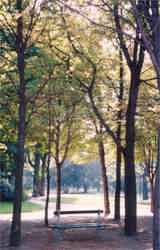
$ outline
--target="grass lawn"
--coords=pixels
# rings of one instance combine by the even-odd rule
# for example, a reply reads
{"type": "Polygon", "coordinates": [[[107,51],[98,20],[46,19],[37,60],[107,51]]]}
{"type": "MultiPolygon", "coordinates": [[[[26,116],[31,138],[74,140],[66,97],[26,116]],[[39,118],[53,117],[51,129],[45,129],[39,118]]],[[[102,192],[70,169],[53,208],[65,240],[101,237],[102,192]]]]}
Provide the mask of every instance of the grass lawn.
{"type": "MultiPolygon", "coordinates": [[[[97,206],[99,208],[101,206],[103,206],[103,194],[62,194],[62,205],[64,204],[69,205],[74,204],[72,205],[87,206],[97,206]]],[[[50,199],[50,203],[54,203],[56,202],[56,198],[54,194],[50,199]]],[[[44,202],[45,200],[45,198],[42,198],[41,201],[44,202]]]]}
{"type": "MultiPolygon", "coordinates": [[[[28,212],[37,211],[42,209],[42,206],[38,204],[33,203],[28,201],[26,201],[22,203],[22,212],[28,212]]],[[[12,213],[12,209],[13,205],[11,202],[0,202],[0,214],[5,214],[12,213]]]]}
{"type": "MultiPolygon", "coordinates": [[[[65,196],[62,195],[62,203],[65,204],[76,204],[78,202],[79,198],[77,195],[77,197],[65,196]]],[[[56,201],[56,197],[51,197],[50,202],[51,202],[55,203],[56,201]]],[[[43,198],[42,201],[45,201],[45,198],[43,198]]]]}

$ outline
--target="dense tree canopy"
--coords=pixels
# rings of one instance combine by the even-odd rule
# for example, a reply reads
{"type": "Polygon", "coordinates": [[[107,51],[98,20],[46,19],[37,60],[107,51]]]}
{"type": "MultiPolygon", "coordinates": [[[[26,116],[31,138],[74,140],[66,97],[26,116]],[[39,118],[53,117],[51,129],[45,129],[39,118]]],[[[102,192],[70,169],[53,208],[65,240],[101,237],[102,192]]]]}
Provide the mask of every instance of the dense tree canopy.
{"type": "MultiPolygon", "coordinates": [[[[25,165],[32,165],[34,172],[36,185],[44,184],[46,172],[48,177],[48,201],[49,203],[50,170],[51,164],[56,166],[56,176],[57,198],[56,208],[60,211],[61,195],[61,185],[64,190],[71,186],[78,189],[83,185],[84,191],[88,189],[86,180],[88,174],[93,181],[90,185],[99,187],[93,175],[101,175],[92,168],[91,172],[78,165],[72,166],[69,170],[63,165],[67,159],[81,164],[88,159],[100,160],[102,167],[105,197],[108,197],[108,189],[107,173],[115,170],[106,167],[116,165],[115,219],[120,219],[120,199],[122,166],[124,165],[125,177],[125,233],[132,236],[137,232],[136,195],[136,165],[140,165],[146,170],[151,187],[152,196],[154,195],[155,183],[159,188],[159,152],[160,146],[159,117],[160,108],[159,87],[160,64],[159,55],[159,44],[160,38],[159,19],[159,8],[158,1],[105,1],[101,0],[91,1],[44,1],[3,0],[0,4],[0,159],[0,176],[14,182],[15,190],[15,197],[10,241],[11,245],[19,245],[21,236],[21,209],[23,185],[23,172],[25,165]],[[64,180],[64,176],[69,174],[69,177],[64,180]]],[[[158,212],[159,202],[153,204],[156,220],[160,218],[158,212]]],[[[155,246],[160,243],[156,240],[159,232],[155,229],[155,246]]]]}

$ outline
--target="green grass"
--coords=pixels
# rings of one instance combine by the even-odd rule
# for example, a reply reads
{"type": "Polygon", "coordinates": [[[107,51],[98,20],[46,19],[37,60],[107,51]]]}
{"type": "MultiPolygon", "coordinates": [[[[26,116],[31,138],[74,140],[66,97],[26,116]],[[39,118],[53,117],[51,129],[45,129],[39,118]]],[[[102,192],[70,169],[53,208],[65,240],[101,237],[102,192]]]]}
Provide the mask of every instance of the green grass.
{"type": "MultiPolygon", "coordinates": [[[[28,201],[26,201],[22,203],[22,212],[30,212],[37,211],[42,209],[42,206],[38,204],[33,203],[28,201]]],[[[13,205],[11,202],[0,202],[0,214],[5,214],[12,213],[12,209],[13,205]]]]}
{"type": "MultiPolygon", "coordinates": [[[[91,206],[89,205],[100,207],[98,206],[103,206],[103,195],[101,194],[62,194],[62,205],[65,204],[70,204],[82,206],[91,206]]],[[[50,202],[51,203],[55,203],[56,201],[56,197],[54,196],[55,197],[51,197],[50,202]]],[[[40,200],[44,202],[46,200],[43,198],[40,200]]]]}
{"type": "Polygon", "coordinates": [[[150,200],[145,200],[147,201],[144,200],[142,201],[137,202],[142,205],[150,205],[151,204],[150,200]]]}
{"type": "MultiPolygon", "coordinates": [[[[62,196],[62,203],[65,204],[73,204],[77,203],[77,202],[79,198],[77,197],[68,197],[62,196]]],[[[50,200],[50,202],[51,202],[55,203],[56,201],[56,197],[52,197],[50,200]]],[[[45,201],[44,197],[42,200],[43,201],[45,201]]]]}

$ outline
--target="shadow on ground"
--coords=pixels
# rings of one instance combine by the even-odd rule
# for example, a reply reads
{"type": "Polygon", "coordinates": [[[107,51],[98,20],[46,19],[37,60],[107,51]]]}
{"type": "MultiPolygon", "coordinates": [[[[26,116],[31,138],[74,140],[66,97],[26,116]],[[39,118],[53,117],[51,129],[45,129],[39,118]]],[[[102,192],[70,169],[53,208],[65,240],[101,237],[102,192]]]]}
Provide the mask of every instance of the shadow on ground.
{"type": "MultiPolygon", "coordinates": [[[[64,239],[60,242],[55,241],[55,237],[54,234],[50,228],[45,228],[42,220],[31,221],[23,220],[23,237],[21,246],[18,248],[8,247],[8,238],[10,223],[9,221],[0,221],[0,249],[3,250],[32,250],[30,249],[37,250],[138,250],[136,249],[145,250],[150,250],[152,249],[151,245],[152,237],[151,231],[152,219],[153,218],[145,216],[146,217],[138,217],[138,234],[133,237],[125,237],[123,231],[123,227],[110,219],[104,219],[104,221],[107,225],[105,230],[101,232],[100,236],[96,234],[96,229],[83,230],[85,229],[69,230],[64,233],[64,239]]],[[[64,223],[91,222],[95,220],[95,218],[81,217],[68,217],[63,218],[64,223]]]]}

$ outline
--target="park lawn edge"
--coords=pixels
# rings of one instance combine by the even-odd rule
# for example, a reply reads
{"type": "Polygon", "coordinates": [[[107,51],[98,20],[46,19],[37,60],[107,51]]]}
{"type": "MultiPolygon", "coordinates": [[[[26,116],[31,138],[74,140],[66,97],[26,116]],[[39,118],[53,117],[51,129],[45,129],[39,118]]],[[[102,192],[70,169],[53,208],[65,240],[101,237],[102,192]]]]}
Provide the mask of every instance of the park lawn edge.
{"type": "MultiPolygon", "coordinates": [[[[34,202],[29,201],[25,201],[23,202],[22,203],[22,213],[32,212],[42,210],[43,208],[43,206],[39,204],[34,203],[34,202]]],[[[8,214],[12,213],[13,203],[11,202],[0,202],[0,214],[8,214]]]]}

